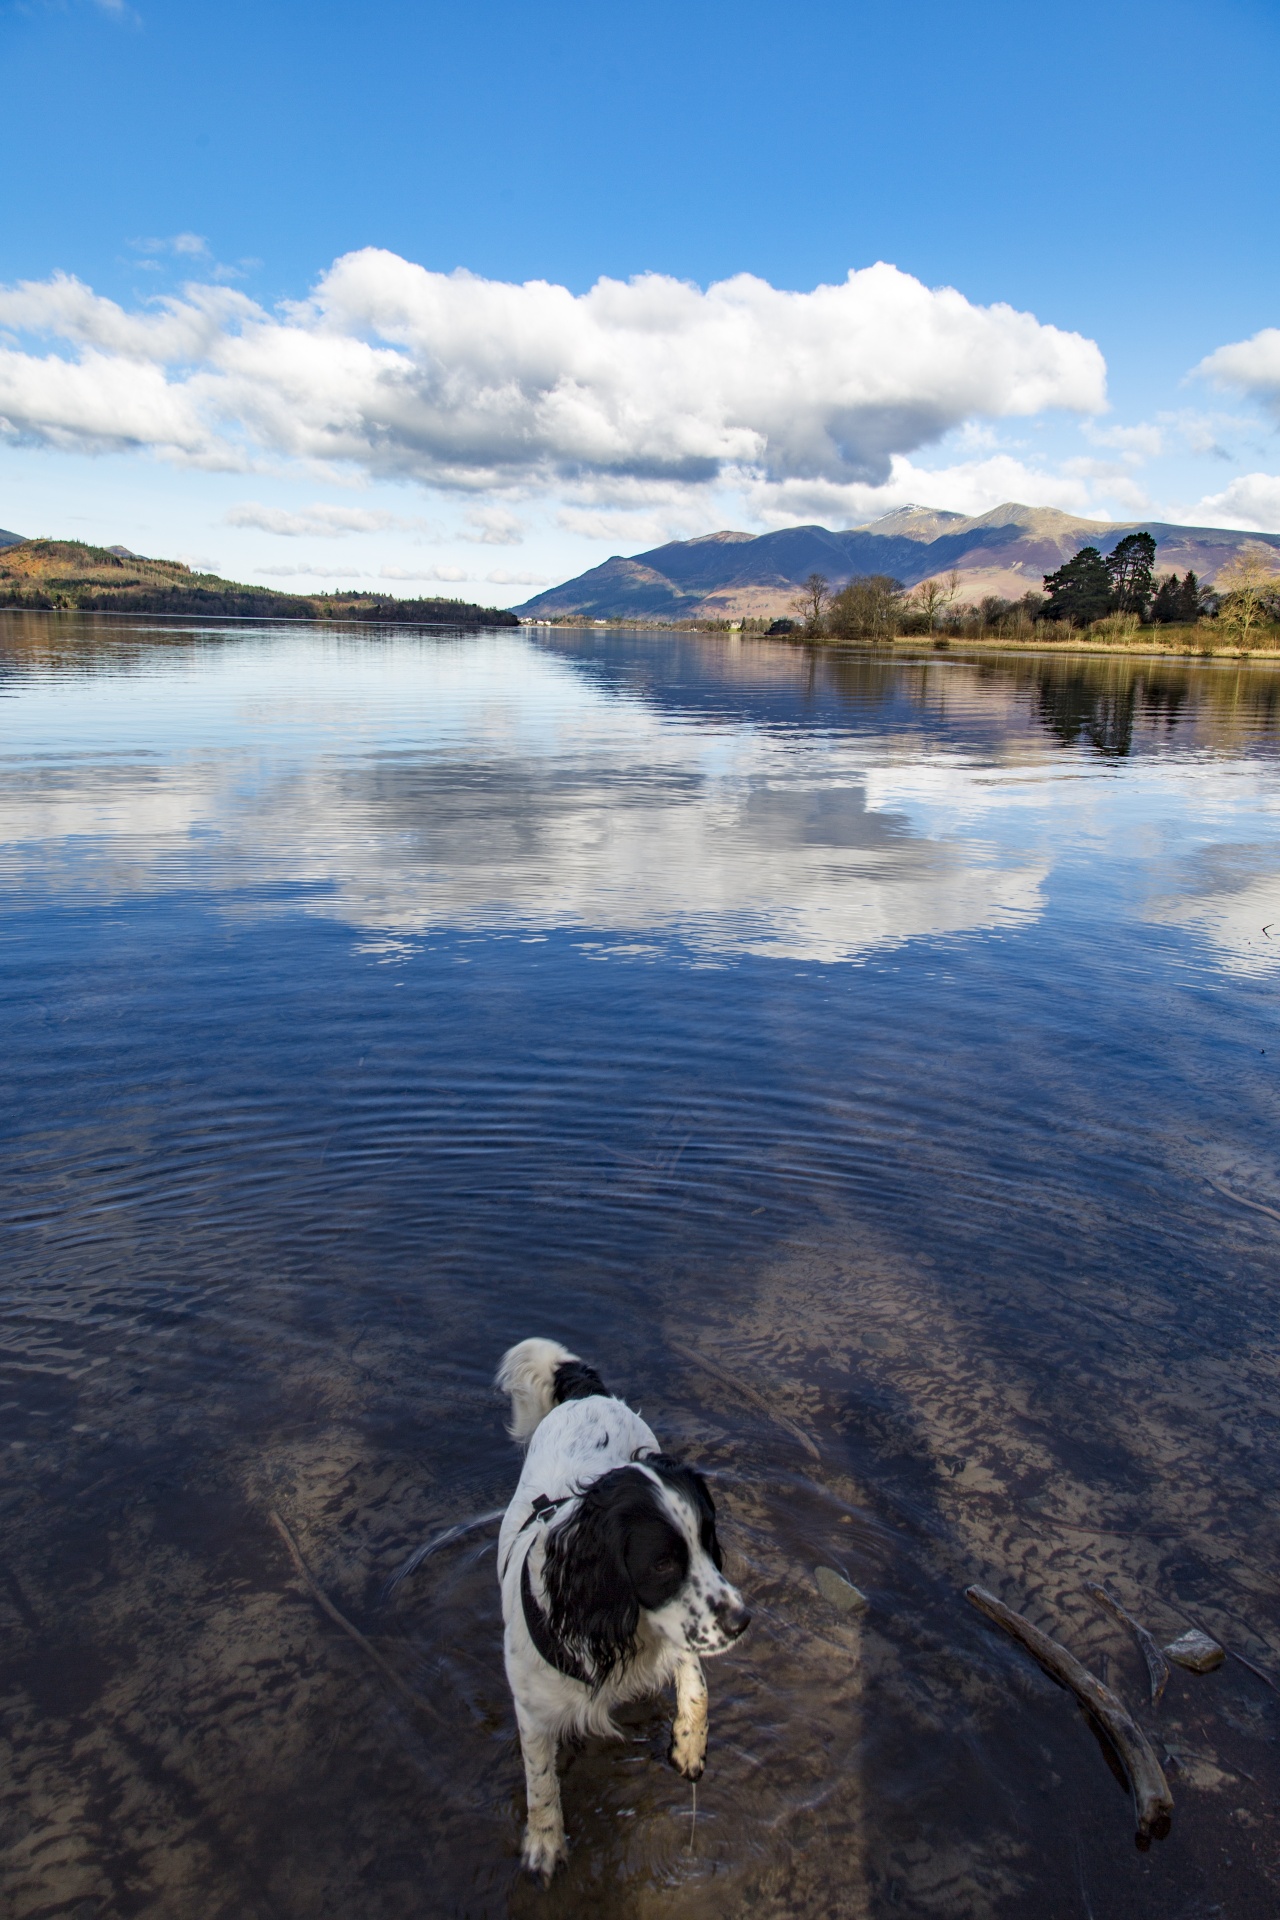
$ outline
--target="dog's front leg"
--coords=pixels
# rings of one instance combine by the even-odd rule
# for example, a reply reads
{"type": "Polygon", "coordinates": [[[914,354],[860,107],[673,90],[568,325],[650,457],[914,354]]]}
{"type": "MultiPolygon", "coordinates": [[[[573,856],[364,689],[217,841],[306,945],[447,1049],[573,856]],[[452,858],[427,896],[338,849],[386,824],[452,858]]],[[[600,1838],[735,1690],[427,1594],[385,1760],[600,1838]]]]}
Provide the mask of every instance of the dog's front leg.
{"type": "Polygon", "coordinates": [[[526,1776],[527,1822],[522,1851],[522,1863],[529,1871],[549,1882],[557,1865],[567,1858],[559,1783],[556,1768],[556,1735],[517,1710],[517,1716],[526,1776]]]}
{"type": "Polygon", "coordinates": [[[706,1682],[700,1662],[693,1653],[685,1653],[676,1672],[676,1711],[669,1760],[686,1779],[696,1781],[704,1772],[708,1729],[708,1700],[706,1682]]]}

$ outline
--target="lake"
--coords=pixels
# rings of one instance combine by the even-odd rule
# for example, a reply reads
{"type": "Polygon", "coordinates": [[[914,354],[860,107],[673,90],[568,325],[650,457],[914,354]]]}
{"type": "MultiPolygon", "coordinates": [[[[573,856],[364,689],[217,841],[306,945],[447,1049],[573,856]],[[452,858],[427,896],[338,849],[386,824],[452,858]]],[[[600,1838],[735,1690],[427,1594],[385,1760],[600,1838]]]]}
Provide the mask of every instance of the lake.
{"type": "Polygon", "coordinates": [[[938,1916],[938,1920],[1271,1920],[1280,1904],[1280,1596],[1278,1592],[1280,675],[1246,663],[835,650],[692,634],[140,626],[63,614],[0,620],[0,955],[4,991],[0,1886],[13,1919],[398,1920],[400,1916],[938,1916]],[[518,1872],[524,1785],[502,1663],[492,1521],[518,1474],[491,1379],[502,1349],[529,1333],[563,1338],[711,1478],[728,1564],[755,1616],[746,1640],[711,1666],[711,1753],[698,1796],[666,1766],[666,1708],[630,1709],[623,1743],[589,1742],[565,1757],[570,1865],[545,1895],[518,1872]],[[1172,1835],[1140,1853],[1127,1796],[1075,1702],[963,1600],[970,1581],[993,1587],[1107,1679],[1151,1733],[1175,1798],[1172,1835]],[[1199,1622],[1232,1651],[1216,1674],[1175,1673],[1155,1712],[1136,1645],[1084,1592],[1100,1579],[1164,1641],[1199,1622]],[[271,1515],[287,1523],[316,1584],[368,1643],[346,1636],[299,1578],[271,1515]],[[842,1612],[815,1581],[823,1566],[857,1584],[868,1606],[842,1612]]]}

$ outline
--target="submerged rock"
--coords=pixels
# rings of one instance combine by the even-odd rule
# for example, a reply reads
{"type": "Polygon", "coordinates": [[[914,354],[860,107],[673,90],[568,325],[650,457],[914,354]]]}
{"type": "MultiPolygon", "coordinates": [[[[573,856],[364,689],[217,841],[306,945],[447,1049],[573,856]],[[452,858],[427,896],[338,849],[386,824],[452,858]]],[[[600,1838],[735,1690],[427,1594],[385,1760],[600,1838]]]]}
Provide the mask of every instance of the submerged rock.
{"type": "Polygon", "coordinates": [[[1165,1653],[1174,1663],[1187,1670],[1199,1673],[1209,1672],[1221,1665],[1225,1657],[1224,1648],[1208,1635],[1197,1629],[1190,1629],[1163,1648],[1165,1653]]]}
{"type": "Polygon", "coordinates": [[[857,1613],[863,1611],[869,1603],[866,1596],[855,1586],[834,1570],[825,1566],[818,1566],[815,1574],[816,1582],[821,1595],[840,1611],[846,1613],[857,1613]]]}

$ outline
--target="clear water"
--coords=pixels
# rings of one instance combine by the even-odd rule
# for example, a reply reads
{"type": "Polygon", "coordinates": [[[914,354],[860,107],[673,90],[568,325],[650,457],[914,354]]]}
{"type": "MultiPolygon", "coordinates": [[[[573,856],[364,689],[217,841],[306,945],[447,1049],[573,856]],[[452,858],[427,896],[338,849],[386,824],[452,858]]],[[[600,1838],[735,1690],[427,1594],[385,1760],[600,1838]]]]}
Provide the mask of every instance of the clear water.
{"type": "Polygon", "coordinates": [[[0,1871],[5,1915],[374,1920],[413,1915],[1159,1917],[1276,1913],[1279,1695],[1238,1659],[1205,1678],[1178,1672],[1152,1713],[1137,1650],[1082,1591],[1100,1577],[1166,1640],[1193,1618],[1280,1682],[1276,1495],[1280,1177],[1275,1156],[1280,879],[1280,679],[1253,666],[924,655],[917,660],[690,637],[137,629],[68,616],[7,617],[0,629],[0,949],[4,993],[0,1871]],[[476,1526],[386,1590],[414,1548],[506,1501],[517,1468],[489,1382],[501,1349],[529,1332],[562,1336],[713,1477],[729,1562],[756,1615],[748,1640],[713,1666],[711,1761],[697,1798],[667,1766],[663,1703],[565,1757],[571,1865],[546,1895],[518,1873],[523,1784],[502,1667],[491,1527],[476,1526]],[[962,1600],[970,1580],[991,1585],[1110,1679],[1152,1733],[1176,1798],[1172,1836],[1140,1854],[1126,1797],[1076,1705],[962,1600]],[[317,1583],[429,1710],[413,1710],[301,1585],[270,1516],[289,1523],[317,1583]],[[865,1613],[839,1613],[814,1581],[827,1565],[868,1594],[865,1613]]]}

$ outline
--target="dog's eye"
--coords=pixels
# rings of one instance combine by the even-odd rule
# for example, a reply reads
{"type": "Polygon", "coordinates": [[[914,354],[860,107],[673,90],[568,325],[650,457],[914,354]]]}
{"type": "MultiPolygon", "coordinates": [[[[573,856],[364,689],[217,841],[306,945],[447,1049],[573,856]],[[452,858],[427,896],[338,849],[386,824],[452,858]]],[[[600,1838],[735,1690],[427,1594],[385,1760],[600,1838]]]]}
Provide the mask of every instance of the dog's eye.
{"type": "Polygon", "coordinates": [[[654,1572],[660,1575],[668,1574],[676,1570],[677,1563],[674,1557],[670,1555],[663,1555],[654,1564],[654,1572]]]}

